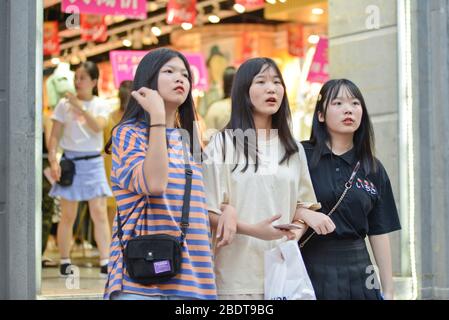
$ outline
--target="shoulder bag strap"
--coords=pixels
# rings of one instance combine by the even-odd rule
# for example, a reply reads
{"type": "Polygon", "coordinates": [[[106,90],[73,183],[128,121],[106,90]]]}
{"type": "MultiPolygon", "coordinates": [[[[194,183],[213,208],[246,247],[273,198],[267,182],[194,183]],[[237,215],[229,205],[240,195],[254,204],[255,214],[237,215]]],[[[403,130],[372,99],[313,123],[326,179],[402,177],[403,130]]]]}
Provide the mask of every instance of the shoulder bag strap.
{"type": "Polygon", "coordinates": [[[185,185],[185,190],[183,198],[182,214],[181,223],[181,244],[184,242],[187,232],[189,225],[190,200],[191,198],[192,175],[193,173],[189,159],[189,153],[187,148],[187,144],[184,139],[182,139],[183,153],[184,157],[185,173],[186,184],[185,185]]]}
{"type": "MultiPolygon", "coordinates": [[[[187,232],[189,225],[190,200],[191,196],[192,177],[193,171],[192,171],[189,159],[189,154],[188,150],[186,146],[187,144],[184,139],[182,139],[183,151],[184,158],[185,164],[185,173],[186,181],[185,190],[183,198],[182,214],[181,223],[181,244],[184,242],[187,232]]],[[[117,234],[122,248],[124,247],[122,241],[123,236],[123,232],[121,220],[118,205],[117,208],[117,226],[118,230],[117,234]]]]}
{"type": "MultiPolygon", "coordinates": [[[[360,161],[358,161],[349,179],[345,184],[345,189],[337,202],[327,215],[328,216],[330,217],[335,211],[341,203],[349,190],[352,186],[353,185],[353,181],[360,167],[360,161]]],[[[312,237],[316,232],[314,230],[304,241],[300,243],[300,248],[303,248],[305,245],[312,237]]]]}

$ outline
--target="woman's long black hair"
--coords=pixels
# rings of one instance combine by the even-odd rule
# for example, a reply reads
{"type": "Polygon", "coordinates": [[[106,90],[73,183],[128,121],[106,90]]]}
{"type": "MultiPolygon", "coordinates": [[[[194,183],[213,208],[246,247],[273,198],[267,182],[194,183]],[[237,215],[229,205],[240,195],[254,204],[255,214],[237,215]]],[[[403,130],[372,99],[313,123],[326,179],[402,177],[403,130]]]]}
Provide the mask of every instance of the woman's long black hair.
{"type": "MultiPolygon", "coordinates": [[[[180,105],[177,111],[178,112],[175,126],[187,130],[190,137],[190,149],[193,154],[194,136],[197,137],[200,135],[194,135],[196,115],[192,94],[192,76],[190,66],[186,58],[179,52],[166,48],[160,48],[151,51],[145,55],[139,64],[133,82],[133,90],[138,91],[141,87],[146,87],[155,90],[157,90],[159,72],[162,67],[170,60],[177,57],[183,61],[188,72],[188,78],[190,85],[190,89],[187,97],[183,104],[180,105]]],[[[149,133],[150,118],[150,114],[146,112],[132,96],[131,97],[120,122],[111,131],[125,122],[134,121],[132,122],[143,121],[147,124],[149,133]]],[[[112,142],[112,131],[111,136],[105,147],[105,152],[110,154],[112,142]]]]}
{"type": "Polygon", "coordinates": [[[361,162],[366,174],[377,171],[377,167],[374,155],[374,133],[364,98],[360,90],[352,81],[345,79],[335,79],[325,83],[321,89],[314,113],[310,141],[315,146],[311,161],[311,168],[316,167],[322,155],[327,148],[326,143],[328,142],[332,145],[331,137],[329,133],[325,122],[319,122],[319,113],[321,113],[325,120],[328,106],[337,97],[339,92],[343,86],[352,96],[360,101],[362,109],[362,115],[361,124],[354,134],[353,140],[356,156],[361,162]]]}
{"type": "MultiPolygon", "coordinates": [[[[229,123],[222,131],[224,150],[224,157],[226,153],[226,141],[225,136],[228,129],[233,131],[240,129],[244,132],[248,129],[256,130],[253,116],[254,106],[251,101],[249,93],[254,77],[261,72],[271,67],[280,79],[285,92],[279,109],[276,113],[272,115],[272,128],[278,130],[278,134],[280,141],[285,149],[285,154],[279,163],[281,164],[289,160],[289,158],[299,150],[296,142],[293,137],[290,129],[291,121],[291,115],[285,85],[280,70],[274,61],[269,58],[255,58],[245,61],[239,68],[235,76],[231,94],[232,104],[231,118],[229,123]]],[[[242,170],[242,173],[246,171],[249,165],[248,152],[255,154],[255,172],[258,168],[257,145],[257,134],[256,137],[256,150],[249,150],[248,140],[244,139],[243,151],[245,158],[245,166],[242,170]]],[[[235,135],[233,139],[234,150],[238,149],[236,144],[235,135]]],[[[232,171],[238,167],[237,163],[232,171]]]]}

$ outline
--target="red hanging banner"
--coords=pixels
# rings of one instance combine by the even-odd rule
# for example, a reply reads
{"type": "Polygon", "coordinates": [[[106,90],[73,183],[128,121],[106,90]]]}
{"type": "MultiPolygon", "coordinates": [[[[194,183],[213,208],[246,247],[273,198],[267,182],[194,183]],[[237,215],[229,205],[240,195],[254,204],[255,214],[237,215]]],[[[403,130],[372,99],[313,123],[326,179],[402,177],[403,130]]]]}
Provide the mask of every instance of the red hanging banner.
{"type": "Polygon", "coordinates": [[[87,14],[80,14],[81,32],[81,38],[86,41],[105,42],[107,39],[107,26],[105,22],[105,17],[103,16],[87,14]]]}
{"type": "Polygon", "coordinates": [[[59,55],[60,53],[60,42],[58,34],[58,22],[56,21],[52,21],[50,22],[44,22],[43,43],[43,51],[44,55],[59,55]]]}
{"type": "Polygon", "coordinates": [[[172,25],[178,25],[184,23],[184,22],[194,24],[195,22],[197,13],[196,8],[196,0],[169,0],[167,7],[167,11],[166,20],[167,24],[172,25]]]}
{"type": "Polygon", "coordinates": [[[304,50],[304,45],[303,26],[300,24],[291,24],[289,25],[288,26],[288,50],[291,55],[299,57],[303,57],[305,53],[304,50]]]}
{"type": "Polygon", "coordinates": [[[254,33],[244,32],[242,36],[242,63],[248,59],[256,57],[258,52],[257,47],[258,44],[257,37],[254,33]]]}

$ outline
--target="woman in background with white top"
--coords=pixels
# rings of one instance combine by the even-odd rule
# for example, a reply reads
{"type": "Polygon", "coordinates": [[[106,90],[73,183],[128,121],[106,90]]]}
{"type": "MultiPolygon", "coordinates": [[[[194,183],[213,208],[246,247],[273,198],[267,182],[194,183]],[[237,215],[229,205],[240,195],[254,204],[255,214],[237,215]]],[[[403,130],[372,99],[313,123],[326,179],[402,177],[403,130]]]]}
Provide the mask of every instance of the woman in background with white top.
{"type": "Polygon", "coordinates": [[[49,160],[51,167],[52,177],[58,182],[61,176],[61,168],[56,156],[58,144],[64,151],[63,157],[68,159],[83,158],[75,161],[75,173],[72,185],[63,187],[56,182],[50,191],[52,197],[60,196],[62,216],[58,226],[57,237],[61,260],[60,265],[60,274],[64,277],[73,273],[70,257],[70,250],[73,233],[73,226],[77,215],[78,201],[88,201],[90,214],[94,224],[94,234],[100,255],[100,275],[107,275],[107,270],[109,245],[111,236],[107,216],[106,197],[113,195],[107,181],[101,151],[103,147],[103,129],[106,124],[109,113],[107,104],[97,96],[97,84],[99,76],[99,70],[95,63],[88,61],[79,65],[75,73],[75,81],[76,95],[69,93],[58,103],[52,116],[53,126],[49,146],[49,160]]]}

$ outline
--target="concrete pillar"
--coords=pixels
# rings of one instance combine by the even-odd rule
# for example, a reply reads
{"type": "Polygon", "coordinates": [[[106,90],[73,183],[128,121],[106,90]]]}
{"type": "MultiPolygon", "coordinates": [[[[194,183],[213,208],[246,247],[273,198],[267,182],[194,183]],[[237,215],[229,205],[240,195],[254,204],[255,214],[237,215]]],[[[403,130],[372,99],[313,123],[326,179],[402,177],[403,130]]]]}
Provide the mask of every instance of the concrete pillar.
{"type": "MultiPolygon", "coordinates": [[[[0,266],[0,299],[6,299],[6,277],[1,275],[6,275],[7,266],[6,255],[6,248],[7,246],[5,242],[6,238],[5,236],[7,228],[6,211],[6,183],[0,183],[0,266]]],[[[7,53],[4,46],[0,46],[0,112],[2,116],[0,116],[0,146],[6,146],[7,142],[7,83],[5,75],[7,67],[7,63],[6,59],[7,53]]],[[[0,43],[6,44],[7,27],[6,14],[6,1],[0,1],[0,43]]],[[[6,181],[6,169],[7,163],[6,156],[7,154],[5,148],[0,148],[0,181],[6,181]]]]}
{"type": "Polygon", "coordinates": [[[0,299],[35,299],[40,279],[39,266],[35,263],[40,263],[40,229],[36,227],[41,224],[41,177],[42,123],[41,119],[42,65],[42,1],[16,0],[0,0],[0,145],[0,299]]]}
{"type": "Polygon", "coordinates": [[[416,247],[419,296],[424,299],[449,299],[449,189],[447,185],[449,178],[449,129],[449,0],[430,0],[426,1],[412,0],[412,53],[413,107],[415,116],[415,145],[416,173],[417,180],[415,192],[416,202],[416,247]]]}

